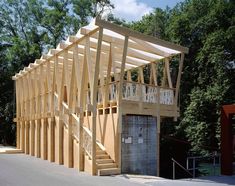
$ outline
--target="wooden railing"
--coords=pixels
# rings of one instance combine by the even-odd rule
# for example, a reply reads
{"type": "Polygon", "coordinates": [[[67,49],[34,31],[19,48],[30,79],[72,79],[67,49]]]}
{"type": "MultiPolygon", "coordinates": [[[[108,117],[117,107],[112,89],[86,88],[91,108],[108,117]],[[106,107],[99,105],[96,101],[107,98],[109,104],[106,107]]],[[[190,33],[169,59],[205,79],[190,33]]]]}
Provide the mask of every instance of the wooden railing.
{"type": "MultiPolygon", "coordinates": [[[[62,108],[61,106],[60,116],[64,122],[64,125],[68,128],[69,118],[70,113],[72,117],[72,133],[75,139],[81,143],[79,140],[80,134],[81,136],[80,125],[80,120],[78,116],[76,114],[72,113],[69,112],[69,108],[67,104],[68,103],[62,102],[62,108]]],[[[92,159],[92,155],[91,157],[92,151],[92,132],[87,128],[83,126],[82,129],[82,146],[84,150],[84,152],[88,155],[90,159],[92,159]]],[[[54,101],[54,109],[56,110],[60,109],[58,107],[58,96],[55,92],[54,101]]],[[[88,94],[86,95],[89,95],[89,93],[87,92],[88,94]]]]}
{"type": "Polygon", "coordinates": [[[72,114],[72,133],[74,137],[74,139],[75,137],[77,141],[79,141],[80,133],[80,119],[79,118],[76,114],[72,114]]]}
{"type": "Polygon", "coordinates": [[[82,139],[82,143],[83,141],[82,145],[86,154],[88,155],[91,160],[92,158],[92,132],[87,128],[83,126],[83,131],[82,135],[83,133],[82,139]]]}

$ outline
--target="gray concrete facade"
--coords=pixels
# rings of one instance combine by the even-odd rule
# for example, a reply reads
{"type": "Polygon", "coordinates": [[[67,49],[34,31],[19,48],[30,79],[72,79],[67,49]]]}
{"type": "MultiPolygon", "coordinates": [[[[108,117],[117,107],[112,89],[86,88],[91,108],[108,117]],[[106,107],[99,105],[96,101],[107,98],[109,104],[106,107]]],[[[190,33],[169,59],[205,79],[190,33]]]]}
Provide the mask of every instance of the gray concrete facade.
{"type": "Polygon", "coordinates": [[[151,175],[157,176],[157,122],[155,117],[149,116],[125,115],[122,119],[122,137],[121,152],[122,156],[121,161],[122,159],[122,165],[121,169],[122,173],[134,174],[151,175]]]}

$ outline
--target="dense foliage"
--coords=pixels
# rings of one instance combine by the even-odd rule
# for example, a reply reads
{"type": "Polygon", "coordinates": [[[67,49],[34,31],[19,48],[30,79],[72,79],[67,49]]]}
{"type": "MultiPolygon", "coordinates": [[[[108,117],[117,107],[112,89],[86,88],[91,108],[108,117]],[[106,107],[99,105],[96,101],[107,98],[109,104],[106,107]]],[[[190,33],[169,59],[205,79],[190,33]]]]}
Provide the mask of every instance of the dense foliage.
{"type": "MultiPolygon", "coordinates": [[[[128,23],[123,20],[118,19],[111,15],[107,19],[121,25],[130,27],[135,30],[180,44],[189,48],[190,52],[186,55],[182,77],[180,98],[181,102],[181,118],[176,124],[166,120],[162,126],[162,152],[165,153],[162,157],[166,159],[175,156],[182,159],[190,153],[201,154],[206,154],[219,149],[220,126],[219,121],[221,105],[226,104],[235,103],[235,75],[233,66],[235,59],[235,2],[231,0],[188,0],[178,4],[172,9],[167,8],[164,10],[157,8],[150,14],[143,17],[140,21],[128,23]],[[181,147],[181,154],[175,153],[179,146],[181,147]],[[189,144],[181,146],[183,144],[189,144]]],[[[4,0],[0,2],[0,100],[0,143],[13,144],[15,140],[15,126],[12,121],[14,108],[14,86],[10,76],[32,62],[50,47],[54,47],[69,34],[75,34],[79,27],[88,23],[90,18],[101,14],[107,9],[112,9],[113,7],[109,0],[4,0]]]]}
{"type": "Polygon", "coordinates": [[[174,131],[175,135],[180,132],[182,138],[191,142],[191,150],[196,153],[205,154],[219,149],[220,126],[219,121],[221,105],[235,103],[235,76],[234,69],[231,65],[235,58],[235,5],[234,1],[218,0],[186,0],[185,2],[177,4],[177,6],[170,10],[155,9],[155,11],[141,20],[132,24],[131,27],[141,32],[155,36],[175,42],[185,46],[189,47],[190,51],[186,56],[181,84],[181,118],[174,131]]]}

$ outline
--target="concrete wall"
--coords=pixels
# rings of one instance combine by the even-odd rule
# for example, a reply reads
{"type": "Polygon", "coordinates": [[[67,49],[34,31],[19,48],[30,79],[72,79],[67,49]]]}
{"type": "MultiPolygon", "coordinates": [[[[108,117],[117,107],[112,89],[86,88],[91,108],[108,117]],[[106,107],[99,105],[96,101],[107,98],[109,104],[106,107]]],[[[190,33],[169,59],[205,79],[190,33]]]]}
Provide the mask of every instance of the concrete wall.
{"type": "Polygon", "coordinates": [[[121,146],[122,162],[121,169],[122,173],[144,174],[145,175],[157,175],[157,130],[156,126],[157,126],[156,118],[150,116],[146,116],[126,115],[128,116],[123,116],[122,121],[122,142],[121,146]]]}

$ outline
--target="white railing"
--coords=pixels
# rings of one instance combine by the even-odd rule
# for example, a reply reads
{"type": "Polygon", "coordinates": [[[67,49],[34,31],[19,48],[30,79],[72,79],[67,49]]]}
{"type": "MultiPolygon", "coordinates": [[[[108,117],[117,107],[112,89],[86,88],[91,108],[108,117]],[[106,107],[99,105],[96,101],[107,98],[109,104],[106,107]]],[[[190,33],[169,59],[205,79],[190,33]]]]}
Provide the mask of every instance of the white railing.
{"type": "MultiPolygon", "coordinates": [[[[140,85],[134,82],[124,82],[123,84],[122,93],[122,97],[124,100],[137,101],[142,101],[140,100],[141,94],[141,90],[142,86],[141,88],[140,85]]],[[[143,89],[142,90],[143,92],[143,89]]]]}
{"type": "Polygon", "coordinates": [[[169,105],[173,105],[174,103],[174,89],[166,88],[162,88],[155,86],[144,84],[133,82],[124,82],[123,85],[123,92],[122,96],[123,100],[136,101],[138,101],[150,103],[157,103],[158,101],[158,89],[160,89],[160,104],[169,105]]]}
{"type": "MultiPolygon", "coordinates": [[[[146,84],[141,83],[124,81],[123,83],[122,92],[122,99],[125,100],[130,101],[134,101],[150,103],[158,103],[158,95],[160,92],[160,104],[167,105],[173,105],[174,103],[174,91],[176,91],[172,88],[164,88],[146,84]]],[[[108,85],[107,96],[108,102],[116,102],[117,100],[118,88],[118,83],[120,82],[113,82],[108,85]]],[[[102,94],[106,93],[105,87],[99,87],[98,90],[97,96],[97,100],[98,104],[102,104],[105,96],[102,94]]],[[[88,90],[84,93],[86,94],[87,104],[91,104],[91,95],[90,90],[88,90]]]]}
{"type": "Polygon", "coordinates": [[[157,103],[158,102],[157,97],[158,92],[158,88],[154,86],[142,85],[140,86],[143,86],[144,91],[143,94],[143,102],[153,103],[157,103]]]}
{"type": "Polygon", "coordinates": [[[172,89],[168,89],[160,88],[160,104],[169,105],[173,105],[174,103],[174,90],[172,89]]]}

